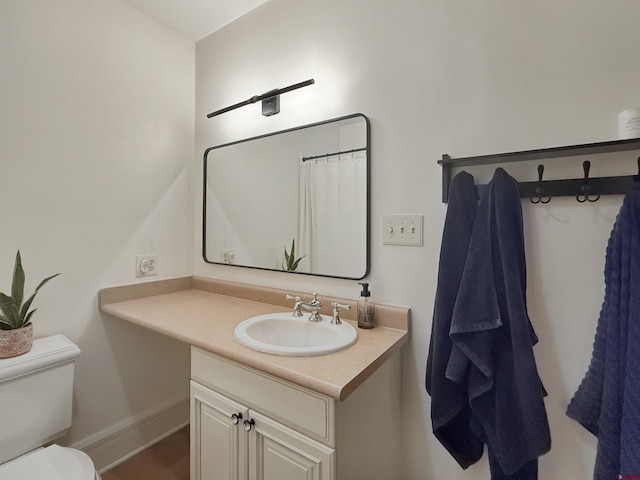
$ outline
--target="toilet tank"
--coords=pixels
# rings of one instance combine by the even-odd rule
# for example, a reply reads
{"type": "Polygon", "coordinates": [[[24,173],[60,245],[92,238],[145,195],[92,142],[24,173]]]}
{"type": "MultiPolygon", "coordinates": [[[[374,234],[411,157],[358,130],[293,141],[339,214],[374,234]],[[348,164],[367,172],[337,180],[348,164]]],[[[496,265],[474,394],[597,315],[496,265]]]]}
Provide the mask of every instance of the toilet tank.
{"type": "Polygon", "coordinates": [[[41,446],[62,435],[71,426],[74,361],[80,354],[80,349],[61,334],[34,340],[32,350],[24,355],[7,359],[0,359],[0,408],[1,412],[0,439],[0,464],[41,446]]]}

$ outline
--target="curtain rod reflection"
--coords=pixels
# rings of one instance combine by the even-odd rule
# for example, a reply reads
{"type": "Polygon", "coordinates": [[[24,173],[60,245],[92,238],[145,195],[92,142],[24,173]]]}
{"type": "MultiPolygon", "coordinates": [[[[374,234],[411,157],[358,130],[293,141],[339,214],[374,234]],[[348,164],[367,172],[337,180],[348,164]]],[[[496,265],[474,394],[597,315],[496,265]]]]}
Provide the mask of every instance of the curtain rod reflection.
{"type": "Polygon", "coordinates": [[[302,162],[315,159],[324,158],[332,156],[358,152],[367,150],[367,146],[362,148],[355,149],[344,151],[340,151],[331,153],[327,153],[322,155],[311,156],[307,157],[302,157],[302,162]]]}

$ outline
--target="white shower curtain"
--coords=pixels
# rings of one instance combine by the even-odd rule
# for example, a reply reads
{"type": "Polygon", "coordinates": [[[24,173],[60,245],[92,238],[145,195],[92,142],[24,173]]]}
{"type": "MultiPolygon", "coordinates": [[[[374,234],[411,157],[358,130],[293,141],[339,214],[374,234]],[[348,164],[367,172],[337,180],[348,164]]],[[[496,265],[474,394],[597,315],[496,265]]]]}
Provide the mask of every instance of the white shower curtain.
{"type": "Polygon", "coordinates": [[[300,167],[298,256],[305,255],[299,266],[299,271],[342,276],[356,276],[363,273],[365,269],[366,221],[366,180],[367,170],[366,152],[362,151],[301,162],[300,167]]]}

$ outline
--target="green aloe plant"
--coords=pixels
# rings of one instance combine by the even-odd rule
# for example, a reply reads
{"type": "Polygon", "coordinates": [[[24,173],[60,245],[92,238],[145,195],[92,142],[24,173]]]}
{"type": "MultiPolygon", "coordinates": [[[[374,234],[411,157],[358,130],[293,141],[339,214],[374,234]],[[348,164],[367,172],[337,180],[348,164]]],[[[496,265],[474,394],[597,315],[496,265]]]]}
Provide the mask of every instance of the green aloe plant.
{"type": "Polygon", "coordinates": [[[295,257],[295,239],[292,239],[292,243],[290,253],[287,252],[286,247],[284,247],[284,254],[286,266],[282,264],[282,269],[288,271],[294,271],[297,269],[299,262],[306,256],[299,257],[297,260],[295,257]]]}
{"type": "Polygon", "coordinates": [[[42,280],[30,297],[24,301],[24,292],[25,276],[19,250],[16,255],[10,296],[0,292],[0,330],[12,330],[21,328],[27,326],[36,309],[29,310],[34,299],[37,293],[43,285],[60,274],[60,273],[53,275],[42,280]]]}

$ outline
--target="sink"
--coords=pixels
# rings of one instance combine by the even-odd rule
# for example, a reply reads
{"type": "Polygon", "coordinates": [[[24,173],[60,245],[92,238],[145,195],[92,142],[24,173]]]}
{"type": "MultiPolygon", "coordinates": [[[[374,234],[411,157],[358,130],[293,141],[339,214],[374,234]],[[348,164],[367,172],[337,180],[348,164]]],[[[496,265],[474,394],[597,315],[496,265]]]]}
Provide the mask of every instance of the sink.
{"type": "Polygon", "coordinates": [[[347,348],[356,342],[358,334],[355,328],[349,323],[344,321],[338,325],[331,325],[331,316],[321,315],[323,321],[313,322],[308,320],[308,313],[302,317],[294,317],[291,312],[255,316],[241,322],[235,329],[234,333],[237,340],[244,345],[254,350],[273,354],[289,356],[309,356],[327,354],[347,348]]]}

